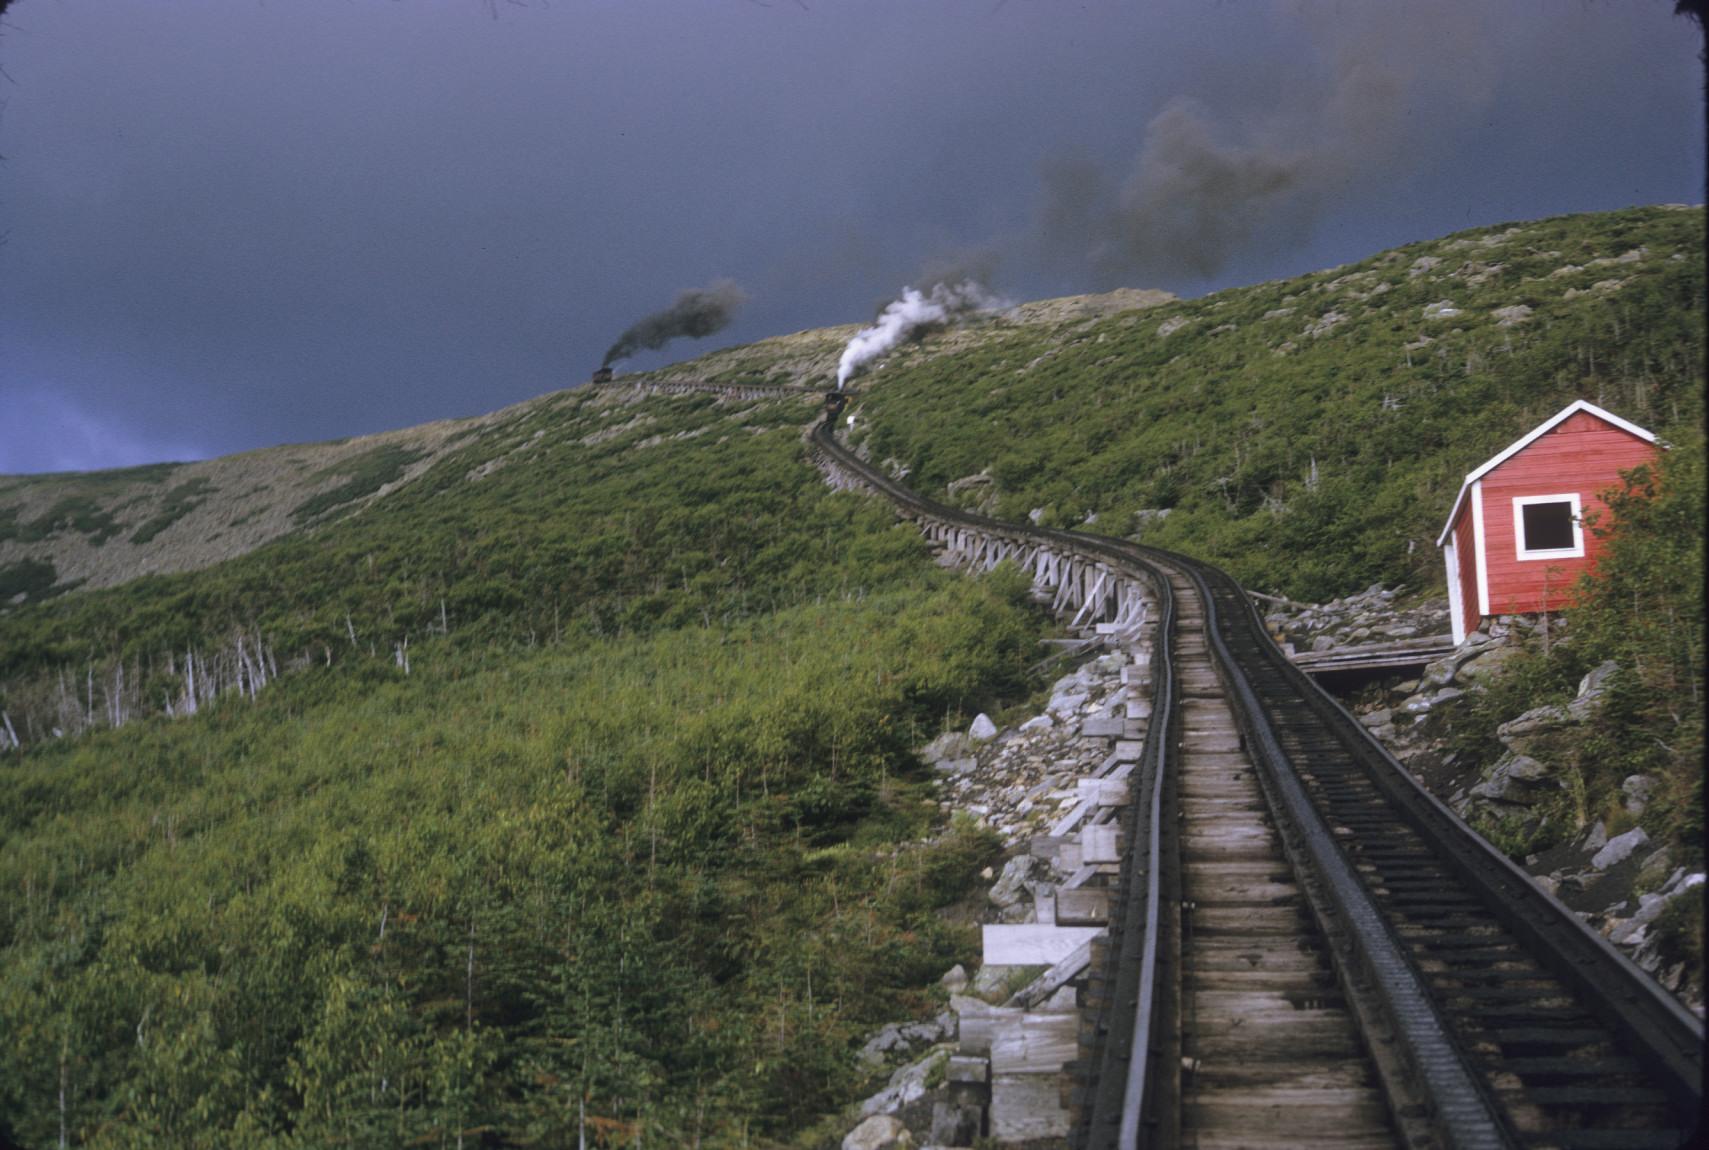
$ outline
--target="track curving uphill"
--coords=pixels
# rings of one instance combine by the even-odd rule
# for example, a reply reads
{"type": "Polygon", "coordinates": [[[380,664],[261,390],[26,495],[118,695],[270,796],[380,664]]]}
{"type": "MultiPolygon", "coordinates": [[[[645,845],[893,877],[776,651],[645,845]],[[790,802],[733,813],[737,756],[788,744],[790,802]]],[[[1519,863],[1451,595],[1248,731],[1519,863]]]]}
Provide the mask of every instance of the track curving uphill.
{"type": "Polygon", "coordinates": [[[823,421],[810,440],[823,465],[889,498],[903,516],[1072,553],[1147,580],[1157,593],[1160,626],[1150,735],[1124,818],[1127,852],[1112,909],[1105,963],[1087,986],[1075,1102],[1077,1146],[1092,1147],[1533,1147],[1566,1150],[1662,1150],[1691,1142],[1702,1102],[1704,1025],[1422,788],[1367,731],[1275,648],[1245,593],[1225,573],[1181,555],[1106,537],[1003,523],[929,502],[854,456],[823,421]]]}

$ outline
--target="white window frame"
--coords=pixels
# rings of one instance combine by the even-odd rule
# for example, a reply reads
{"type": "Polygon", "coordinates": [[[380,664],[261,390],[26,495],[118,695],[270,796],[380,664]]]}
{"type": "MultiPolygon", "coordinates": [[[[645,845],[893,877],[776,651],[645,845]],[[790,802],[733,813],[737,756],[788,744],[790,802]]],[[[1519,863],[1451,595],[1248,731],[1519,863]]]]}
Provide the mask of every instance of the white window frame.
{"type": "Polygon", "coordinates": [[[1582,557],[1585,552],[1581,502],[1579,493],[1556,494],[1521,497],[1514,497],[1512,501],[1516,556],[1519,561],[1532,561],[1582,557]],[[1568,548],[1526,549],[1522,508],[1529,505],[1563,502],[1570,503],[1574,545],[1568,548]]]}

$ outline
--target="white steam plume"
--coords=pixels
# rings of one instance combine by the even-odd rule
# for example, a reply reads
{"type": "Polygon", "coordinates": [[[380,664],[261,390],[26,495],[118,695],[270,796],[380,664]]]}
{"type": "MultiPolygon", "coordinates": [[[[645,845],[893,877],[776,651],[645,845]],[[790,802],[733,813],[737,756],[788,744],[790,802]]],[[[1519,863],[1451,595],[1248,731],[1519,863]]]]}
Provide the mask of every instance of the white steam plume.
{"type": "Polygon", "coordinates": [[[1005,301],[993,296],[975,281],[967,280],[953,286],[939,282],[927,294],[911,287],[905,287],[900,298],[887,304],[874,324],[859,331],[846,346],[840,360],[837,375],[837,387],[840,391],[847,380],[864,364],[895,347],[920,327],[945,322],[953,316],[976,310],[991,310],[1005,306],[1005,301]]]}

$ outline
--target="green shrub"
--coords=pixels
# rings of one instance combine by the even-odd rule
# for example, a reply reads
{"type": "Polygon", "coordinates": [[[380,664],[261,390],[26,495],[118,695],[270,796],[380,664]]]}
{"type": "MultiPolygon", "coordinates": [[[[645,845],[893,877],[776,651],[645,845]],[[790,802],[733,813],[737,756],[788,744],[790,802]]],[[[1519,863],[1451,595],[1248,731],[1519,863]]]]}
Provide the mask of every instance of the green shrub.
{"type": "Polygon", "coordinates": [[[292,511],[293,520],[299,524],[307,523],[335,508],[372,494],[385,485],[398,479],[409,465],[424,456],[422,451],[396,445],[388,445],[374,448],[339,463],[310,478],[314,479],[332,475],[345,476],[344,482],[305,500],[292,511]]]}

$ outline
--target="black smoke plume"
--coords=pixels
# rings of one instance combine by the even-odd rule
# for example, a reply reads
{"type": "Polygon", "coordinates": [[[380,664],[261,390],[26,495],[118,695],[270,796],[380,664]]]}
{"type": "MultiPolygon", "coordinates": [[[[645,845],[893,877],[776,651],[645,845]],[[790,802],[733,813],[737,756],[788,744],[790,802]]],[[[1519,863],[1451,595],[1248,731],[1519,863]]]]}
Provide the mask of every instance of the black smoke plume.
{"type": "Polygon", "coordinates": [[[1425,5],[1386,4],[1302,6],[1294,16],[1315,52],[1260,103],[1252,93],[1227,92],[1206,100],[1177,95],[1146,123],[1138,152],[1126,177],[1083,155],[1059,155],[1043,165],[1041,202],[1030,240],[1044,265],[1090,276],[1097,285],[1209,279],[1242,255],[1286,250],[1304,241],[1327,212],[1406,180],[1419,156],[1436,146],[1426,125],[1447,116],[1463,117],[1490,103],[1497,73],[1483,25],[1489,18],[1477,0],[1439,0],[1425,5]]]}
{"type": "Polygon", "coordinates": [[[682,291],[669,307],[643,318],[623,332],[605,354],[601,367],[606,367],[643,349],[656,349],[678,337],[703,338],[724,328],[746,300],[746,294],[735,282],[728,279],[717,279],[706,287],[682,291]]]}

